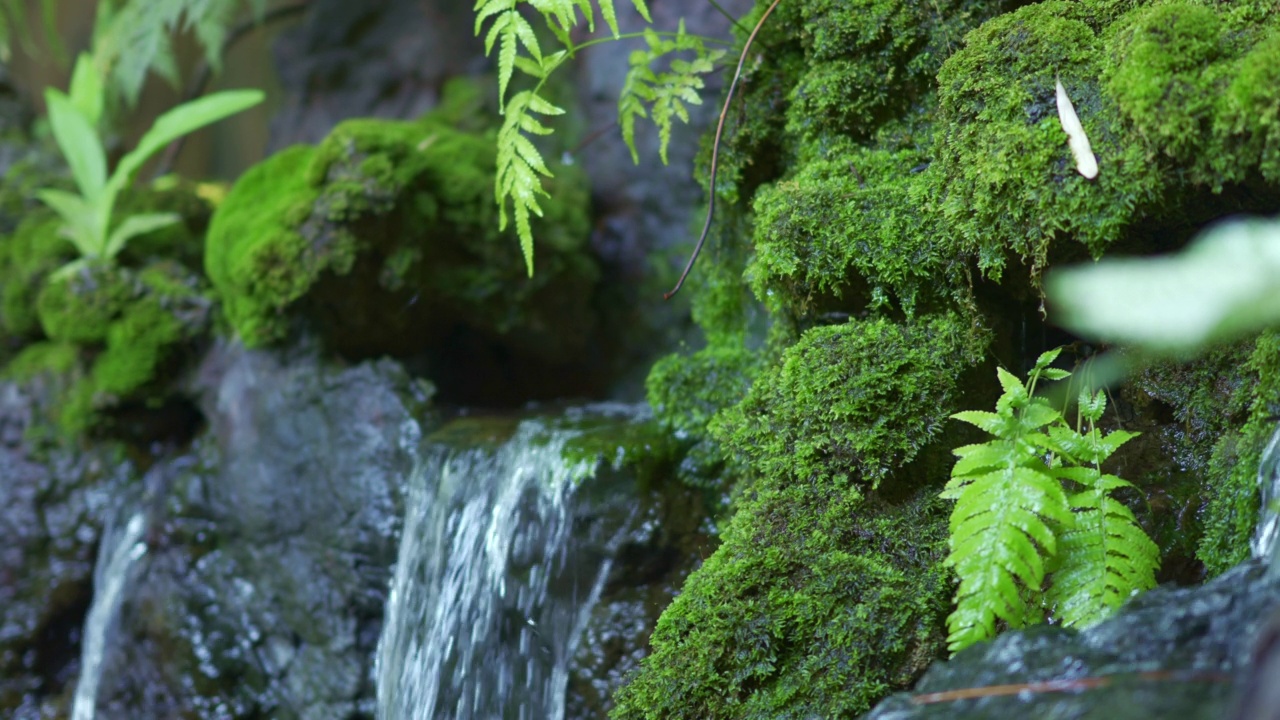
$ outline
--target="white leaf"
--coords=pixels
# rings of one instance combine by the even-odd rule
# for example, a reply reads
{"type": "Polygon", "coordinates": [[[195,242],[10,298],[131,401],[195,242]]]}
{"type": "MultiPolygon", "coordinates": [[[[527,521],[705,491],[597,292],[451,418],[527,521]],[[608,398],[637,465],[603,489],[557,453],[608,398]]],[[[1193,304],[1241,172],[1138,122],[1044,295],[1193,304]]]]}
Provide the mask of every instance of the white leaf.
{"type": "Polygon", "coordinates": [[[1093,153],[1087,136],[1061,81],[1056,79],[1056,93],[1057,107],[1061,124],[1069,139],[1069,146],[1077,164],[1077,171],[1087,179],[1095,179],[1098,173],[1098,166],[1096,158],[1093,153]]]}

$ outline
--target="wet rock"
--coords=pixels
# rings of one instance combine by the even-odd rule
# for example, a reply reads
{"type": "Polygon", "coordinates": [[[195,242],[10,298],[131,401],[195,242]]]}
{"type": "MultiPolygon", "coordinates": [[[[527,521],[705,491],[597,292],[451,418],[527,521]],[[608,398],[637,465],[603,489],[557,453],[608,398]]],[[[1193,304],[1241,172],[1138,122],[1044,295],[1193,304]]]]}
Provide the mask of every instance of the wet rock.
{"type": "Polygon", "coordinates": [[[1129,720],[1164,718],[1223,718],[1232,706],[1236,683],[1248,673],[1258,630],[1280,603],[1280,580],[1267,576],[1261,563],[1248,562],[1197,588],[1160,587],[1134,599],[1112,618],[1081,632],[1043,626],[1002,635],[990,643],[977,645],[931,667],[911,693],[896,694],[878,705],[864,720],[898,720],[940,718],[955,720],[1006,717],[1129,720]]]}
{"type": "Polygon", "coordinates": [[[0,381],[0,610],[0,715],[20,720],[49,716],[63,705],[78,676],[81,624],[93,595],[93,572],[100,532],[136,482],[136,473],[116,446],[101,446],[85,451],[56,446],[42,439],[42,418],[55,393],[51,377],[41,376],[22,384],[0,381]]]}
{"type": "Polygon", "coordinates": [[[169,718],[273,717],[310,719],[363,717],[372,712],[371,671],[400,518],[401,485],[414,461],[421,428],[414,415],[429,395],[392,363],[367,363],[347,369],[326,366],[304,350],[283,356],[221,345],[206,358],[198,382],[210,430],[159,485],[166,489],[144,569],[123,605],[118,640],[102,682],[98,705],[104,717],[169,718]]]}

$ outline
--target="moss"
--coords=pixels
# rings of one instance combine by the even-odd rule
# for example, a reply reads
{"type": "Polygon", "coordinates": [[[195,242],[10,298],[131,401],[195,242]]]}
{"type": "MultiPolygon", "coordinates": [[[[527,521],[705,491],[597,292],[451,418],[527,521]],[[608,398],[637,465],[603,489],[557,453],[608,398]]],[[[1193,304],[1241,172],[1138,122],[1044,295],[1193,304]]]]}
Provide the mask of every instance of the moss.
{"type": "Polygon", "coordinates": [[[39,342],[28,345],[0,371],[0,378],[20,383],[29,381],[43,373],[52,373],[58,375],[70,374],[76,369],[81,357],[79,348],[76,344],[67,342],[39,342]]]}
{"type": "Polygon", "coordinates": [[[663,614],[651,639],[652,652],[633,681],[617,693],[614,719],[667,718],[767,718],[852,717],[867,710],[876,699],[913,681],[929,662],[945,652],[943,622],[951,591],[948,573],[939,566],[946,544],[946,507],[929,491],[899,506],[864,498],[855,486],[812,478],[798,482],[763,482],[751,490],[725,532],[722,546],[687,580],[682,591],[663,614]]]}
{"type": "Polygon", "coordinates": [[[319,192],[307,182],[307,169],[315,151],[311,147],[295,146],[278,153],[248,171],[238,180],[211,219],[205,254],[205,268],[223,303],[223,310],[246,344],[252,346],[280,336],[285,331],[277,315],[283,307],[303,294],[313,280],[314,267],[317,263],[297,227],[308,215],[319,192]]]}
{"type": "Polygon", "coordinates": [[[7,334],[24,338],[34,338],[39,336],[41,329],[36,300],[47,276],[56,269],[75,258],[77,253],[70,242],[58,234],[59,220],[51,212],[37,210],[28,214],[10,237],[0,239],[0,324],[7,334]]]}
{"type": "Polygon", "coordinates": [[[1260,336],[1245,368],[1253,381],[1248,421],[1240,429],[1226,432],[1215,447],[1206,478],[1205,489],[1208,496],[1201,518],[1204,532],[1197,555],[1211,575],[1219,574],[1248,558],[1250,540],[1258,521],[1260,504],[1257,474],[1263,449],[1276,429],[1275,406],[1280,400],[1280,333],[1269,331],[1260,336]]]}
{"type": "Polygon", "coordinates": [[[99,260],[89,260],[65,267],[47,280],[37,299],[38,316],[46,336],[55,342],[92,343],[105,341],[111,324],[142,291],[133,273],[113,263],[99,260]]]}
{"type": "Polygon", "coordinates": [[[189,343],[203,334],[208,328],[210,304],[202,292],[199,281],[177,263],[154,263],[138,273],[138,280],[144,291],[142,297],[126,309],[119,320],[111,324],[107,333],[104,351],[96,358],[92,370],[92,378],[96,392],[105,394],[114,399],[136,397],[138,393],[165,376],[159,370],[189,343]]]}
{"type": "Polygon", "coordinates": [[[811,329],[785,353],[780,363],[759,376],[745,400],[716,419],[713,431],[731,453],[745,457],[755,471],[779,481],[851,482],[856,479],[873,488],[913,456],[935,435],[951,410],[960,376],[981,358],[987,335],[953,314],[902,325],[877,319],[811,329]]]}
{"type": "Polygon", "coordinates": [[[589,230],[585,178],[576,167],[556,168],[543,218],[535,223],[537,275],[527,280],[513,232],[499,232],[492,187],[497,157],[491,133],[454,126],[459,121],[473,129],[478,121],[459,112],[471,102],[463,92],[461,99],[448,96],[440,109],[414,121],[356,119],[342,123],[316,148],[292,148],[243,176],[213,216],[206,255],[211,277],[225,302],[232,325],[247,344],[256,345],[282,338],[292,319],[310,323],[334,350],[353,357],[420,352],[443,342],[459,323],[544,358],[564,358],[581,351],[592,322],[583,301],[600,274],[584,251],[589,230]]]}
{"type": "Polygon", "coordinates": [[[912,316],[921,304],[943,295],[948,287],[961,288],[961,253],[946,243],[947,235],[931,225],[933,218],[921,212],[922,175],[918,173],[928,159],[916,148],[899,151],[855,147],[806,164],[787,180],[763,187],[755,196],[755,254],[746,272],[756,296],[777,312],[814,316],[830,310],[884,309],[892,305],[912,316]]]}

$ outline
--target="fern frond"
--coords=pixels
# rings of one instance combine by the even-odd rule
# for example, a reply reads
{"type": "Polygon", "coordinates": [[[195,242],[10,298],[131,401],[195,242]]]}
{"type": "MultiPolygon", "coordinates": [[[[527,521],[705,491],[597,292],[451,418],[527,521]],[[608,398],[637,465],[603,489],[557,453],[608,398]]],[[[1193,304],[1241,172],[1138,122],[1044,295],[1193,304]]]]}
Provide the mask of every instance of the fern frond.
{"type": "Polygon", "coordinates": [[[715,63],[725,54],[722,50],[708,51],[702,39],[686,34],[682,20],[675,37],[663,37],[650,29],[645,32],[646,49],[633,51],[629,57],[629,68],[619,99],[619,120],[624,140],[629,148],[634,162],[639,163],[634,138],[636,118],[651,118],[659,131],[660,141],[659,153],[664,165],[669,161],[667,153],[672,131],[672,120],[676,117],[687,123],[690,117],[685,103],[695,105],[702,104],[698,92],[706,85],[700,76],[713,72],[715,63]],[[652,70],[653,63],[669,54],[689,51],[694,54],[693,60],[671,59],[668,71],[659,73],[652,70]],[[651,107],[651,111],[646,109],[646,103],[651,107]]]}
{"type": "MultiPolygon", "coordinates": [[[[99,5],[95,34],[94,57],[110,79],[112,89],[130,105],[135,103],[148,72],[153,70],[175,86],[179,80],[171,39],[174,32],[192,30],[202,45],[210,66],[216,69],[220,67],[222,46],[227,32],[244,0],[103,0],[99,5]]],[[[256,17],[261,17],[265,9],[265,0],[249,0],[249,4],[256,17]]]]}
{"type": "Polygon", "coordinates": [[[499,220],[500,229],[505,229],[507,222],[507,199],[512,202],[512,213],[529,277],[533,275],[533,242],[530,215],[543,215],[536,196],[549,196],[542,186],[541,178],[553,176],[541,155],[525,133],[542,135],[552,132],[531,115],[559,115],[565,111],[538,96],[534,90],[526,90],[514,95],[508,102],[503,124],[499,131],[497,141],[497,171],[495,179],[495,197],[500,209],[499,220]]]}
{"type": "Polygon", "coordinates": [[[1059,546],[1060,565],[1053,576],[1053,584],[1046,596],[1064,626],[1087,626],[1105,618],[1135,592],[1153,587],[1160,557],[1158,548],[1139,526],[1132,512],[1120,502],[1109,496],[1107,488],[1129,486],[1126,482],[1115,476],[1097,476],[1094,487],[1073,496],[1072,505],[1077,509],[1075,526],[1061,535],[1059,546]]]}
{"type": "Polygon", "coordinates": [[[997,618],[1018,627],[1028,614],[1020,586],[1037,593],[1044,581],[1044,557],[1057,551],[1055,525],[1068,526],[1073,522],[1067,499],[1058,481],[1047,472],[1038,458],[1027,455],[1012,443],[1001,442],[997,444],[1009,462],[1002,468],[979,475],[954,476],[943,496],[958,498],[951,516],[951,551],[946,561],[956,572],[961,582],[956,595],[957,610],[948,618],[949,646],[953,652],[994,636],[997,618]]]}

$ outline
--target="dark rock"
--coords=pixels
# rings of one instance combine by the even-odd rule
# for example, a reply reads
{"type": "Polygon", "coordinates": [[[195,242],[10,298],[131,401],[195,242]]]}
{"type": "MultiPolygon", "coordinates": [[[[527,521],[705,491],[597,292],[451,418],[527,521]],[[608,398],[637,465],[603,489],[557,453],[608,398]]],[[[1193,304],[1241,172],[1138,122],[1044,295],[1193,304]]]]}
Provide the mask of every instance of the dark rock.
{"type": "Polygon", "coordinates": [[[1081,632],[1045,626],[1004,634],[989,643],[977,645],[931,667],[911,693],[896,694],[878,705],[865,720],[1014,718],[1094,718],[1111,720],[1223,718],[1232,706],[1235,682],[1249,672],[1254,641],[1258,630],[1280,603],[1280,580],[1268,576],[1260,563],[1248,562],[1197,588],[1160,587],[1134,599],[1112,618],[1081,632]]]}

